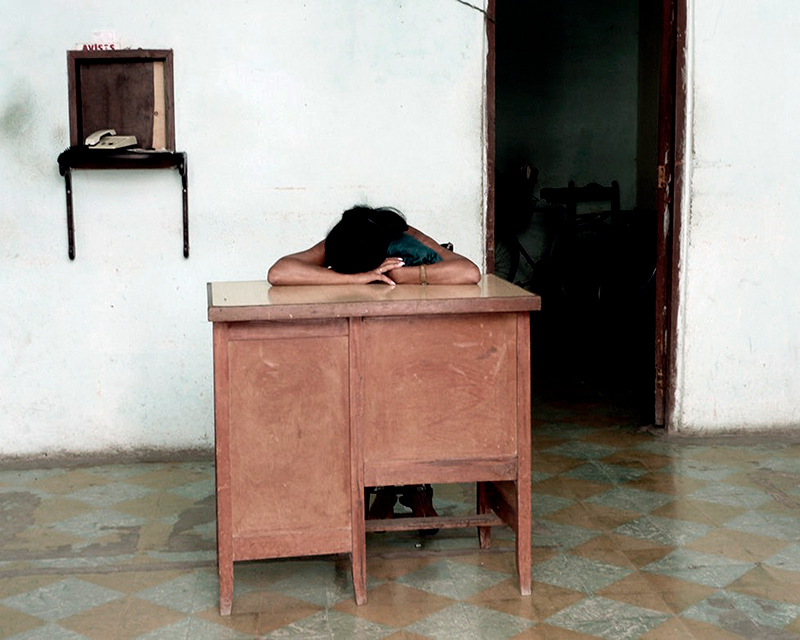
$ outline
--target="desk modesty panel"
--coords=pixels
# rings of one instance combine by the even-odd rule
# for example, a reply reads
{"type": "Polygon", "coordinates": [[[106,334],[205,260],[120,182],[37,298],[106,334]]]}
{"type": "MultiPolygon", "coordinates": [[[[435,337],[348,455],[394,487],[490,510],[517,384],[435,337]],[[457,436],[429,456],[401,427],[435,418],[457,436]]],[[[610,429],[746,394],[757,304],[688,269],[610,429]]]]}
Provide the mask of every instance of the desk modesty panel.
{"type": "Polygon", "coordinates": [[[366,532],[399,528],[477,526],[481,548],[489,547],[491,526],[507,523],[514,531],[521,593],[530,594],[530,311],[540,309],[540,298],[493,276],[485,276],[479,285],[385,285],[272,287],[264,281],[208,284],[208,318],[214,322],[214,371],[218,549],[221,613],[231,613],[235,561],[339,553],[351,554],[355,597],[359,604],[366,602],[366,532]],[[478,482],[478,513],[474,516],[424,518],[425,522],[365,521],[364,487],[372,485],[478,482]]]}

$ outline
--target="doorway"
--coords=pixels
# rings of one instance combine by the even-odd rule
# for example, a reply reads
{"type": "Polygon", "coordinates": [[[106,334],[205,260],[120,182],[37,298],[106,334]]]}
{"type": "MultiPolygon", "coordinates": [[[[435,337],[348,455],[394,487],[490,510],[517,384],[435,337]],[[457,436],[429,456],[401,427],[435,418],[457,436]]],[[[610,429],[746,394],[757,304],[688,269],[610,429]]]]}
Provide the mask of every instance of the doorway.
{"type": "Polygon", "coordinates": [[[659,264],[659,224],[670,220],[668,189],[672,182],[672,162],[665,160],[664,140],[669,140],[668,154],[671,159],[674,122],[674,75],[662,73],[662,60],[670,59],[661,45],[674,37],[674,2],[654,3],[643,0],[616,0],[610,4],[587,0],[541,0],[530,3],[490,0],[489,57],[490,76],[488,101],[494,108],[494,128],[489,137],[490,171],[495,181],[490,189],[488,267],[500,273],[510,236],[521,249],[511,248],[519,259],[514,281],[543,296],[543,310],[533,318],[532,367],[538,389],[567,398],[577,395],[616,405],[634,415],[641,424],[664,424],[664,414],[654,407],[663,402],[663,370],[667,343],[656,344],[656,299],[668,289],[670,264],[659,264]],[[589,203],[571,221],[558,199],[543,197],[570,184],[619,184],[619,212],[608,214],[608,203],[589,203]],[[672,118],[666,129],[663,116],[666,111],[672,118]],[[655,348],[662,350],[662,362],[654,357],[655,348]]]}

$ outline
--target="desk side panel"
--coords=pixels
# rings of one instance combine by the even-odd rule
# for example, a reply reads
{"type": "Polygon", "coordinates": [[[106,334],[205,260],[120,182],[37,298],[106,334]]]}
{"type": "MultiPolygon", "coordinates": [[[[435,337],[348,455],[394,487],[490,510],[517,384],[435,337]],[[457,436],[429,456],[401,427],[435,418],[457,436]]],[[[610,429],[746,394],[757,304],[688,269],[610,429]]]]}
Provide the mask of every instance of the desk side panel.
{"type": "MultiPolygon", "coordinates": [[[[312,538],[327,530],[350,530],[350,478],[348,344],[346,321],[333,321],[320,327],[322,336],[299,324],[295,336],[291,324],[278,323],[273,327],[259,323],[237,325],[228,344],[229,394],[231,505],[234,536],[250,537],[283,534],[312,538]]],[[[259,554],[251,548],[247,553],[248,558],[259,554]]],[[[341,542],[331,543],[340,551],[341,542]]],[[[272,557],[267,549],[262,557],[272,557]]],[[[323,548],[318,553],[331,552],[323,548]]]]}
{"type": "MultiPolygon", "coordinates": [[[[456,460],[512,461],[517,454],[517,383],[516,314],[466,314],[447,316],[427,316],[365,319],[363,335],[364,363],[364,459],[368,472],[391,463],[394,478],[405,463],[410,471],[422,464],[430,467],[456,460]]],[[[509,467],[512,478],[516,470],[509,467]]]]}

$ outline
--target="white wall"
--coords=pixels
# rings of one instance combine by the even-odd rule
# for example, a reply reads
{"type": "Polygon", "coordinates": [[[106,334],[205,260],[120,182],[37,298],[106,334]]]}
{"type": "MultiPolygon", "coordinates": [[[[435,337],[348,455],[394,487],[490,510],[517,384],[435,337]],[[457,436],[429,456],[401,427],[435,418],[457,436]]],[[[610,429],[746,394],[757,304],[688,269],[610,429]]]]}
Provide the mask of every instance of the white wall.
{"type": "Polygon", "coordinates": [[[800,94],[795,73],[800,64],[800,12],[794,0],[776,0],[772,2],[707,0],[690,3],[691,120],[690,125],[689,194],[683,221],[677,393],[673,426],[685,432],[706,432],[800,428],[800,194],[797,171],[800,154],[800,94]]]}
{"type": "Polygon", "coordinates": [[[117,451],[207,448],[213,443],[211,328],[206,319],[205,285],[207,281],[260,279],[274,259],[320,240],[342,210],[358,202],[404,209],[410,221],[482,264],[484,199],[484,91],[485,37],[483,13],[456,0],[311,0],[302,2],[108,0],[32,1],[0,0],[0,291],[4,306],[0,336],[0,457],[106,453],[117,451]],[[68,144],[66,51],[92,41],[93,30],[112,29],[123,48],[173,48],[175,59],[175,112],[177,147],[189,153],[191,258],[182,258],[180,179],[173,171],[86,171],[73,174],[77,260],[67,258],[64,184],[57,171],[56,157],[68,144]]]}

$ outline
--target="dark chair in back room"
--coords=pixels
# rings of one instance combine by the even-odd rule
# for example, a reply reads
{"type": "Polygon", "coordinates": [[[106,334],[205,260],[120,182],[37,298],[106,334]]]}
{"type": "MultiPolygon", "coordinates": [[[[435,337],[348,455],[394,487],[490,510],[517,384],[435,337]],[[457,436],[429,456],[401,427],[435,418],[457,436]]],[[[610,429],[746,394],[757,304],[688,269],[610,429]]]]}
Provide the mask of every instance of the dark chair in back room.
{"type": "Polygon", "coordinates": [[[615,179],[610,186],[604,186],[593,182],[580,187],[576,186],[575,181],[570,181],[567,187],[555,188],[541,188],[540,197],[550,203],[564,205],[568,216],[574,220],[578,212],[578,205],[584,203],[608,203],[608,210],[616,212],[620,211],[620,191],[619,184],[615,179]]]}

